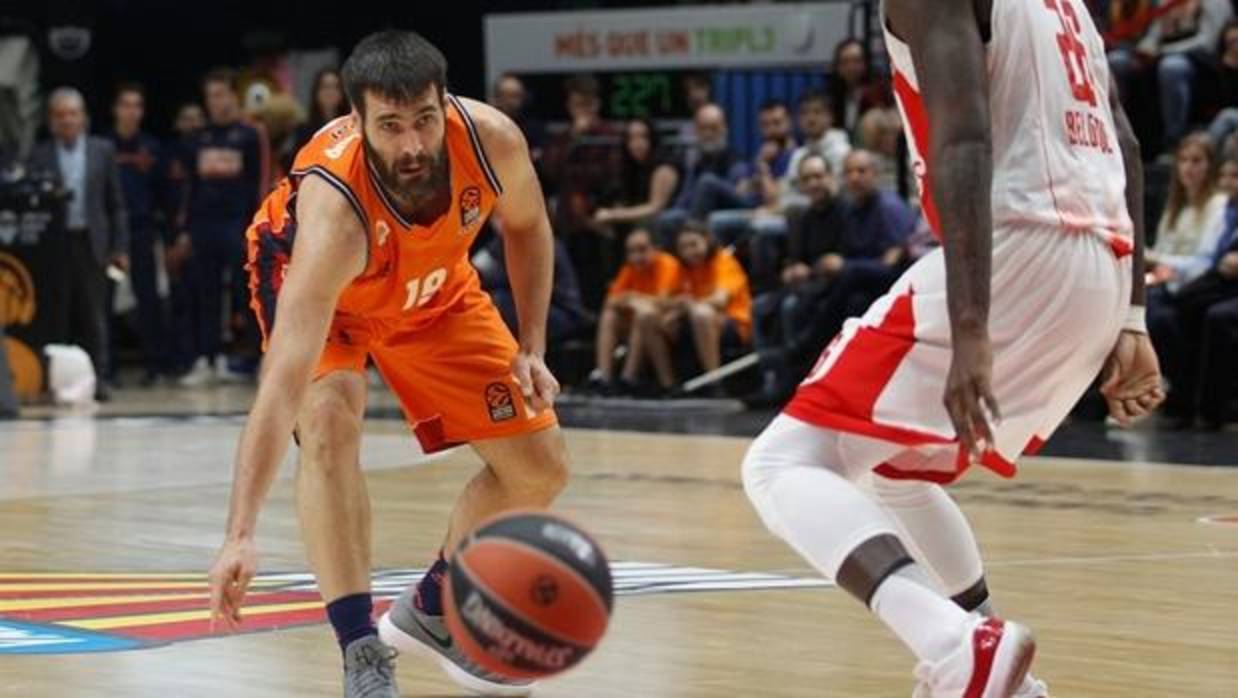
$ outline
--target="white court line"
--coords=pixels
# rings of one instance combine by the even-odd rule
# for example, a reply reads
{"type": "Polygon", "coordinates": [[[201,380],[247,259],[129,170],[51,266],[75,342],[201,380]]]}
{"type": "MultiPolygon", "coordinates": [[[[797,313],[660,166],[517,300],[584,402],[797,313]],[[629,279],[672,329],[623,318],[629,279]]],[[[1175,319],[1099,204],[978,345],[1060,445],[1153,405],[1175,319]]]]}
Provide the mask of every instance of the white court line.
{"type": "MultiPolygon", "coordinates": [[[[985,561],[983,565],[987,568],[1045,565],[1078,565],[1132,562],[1162,561],[1204,559],[1223,559],[1238,558],[1238,551],[1225,551],[1213,549],[1206,552],[1182,553],[1155,553],[1138,555],[1090,556],[1011,560],[985,561]]],[[[758,571],[761,573],[786,577],[802,577],[806,575],[819,575],[814,569],[800,567],[758,571]]]]}

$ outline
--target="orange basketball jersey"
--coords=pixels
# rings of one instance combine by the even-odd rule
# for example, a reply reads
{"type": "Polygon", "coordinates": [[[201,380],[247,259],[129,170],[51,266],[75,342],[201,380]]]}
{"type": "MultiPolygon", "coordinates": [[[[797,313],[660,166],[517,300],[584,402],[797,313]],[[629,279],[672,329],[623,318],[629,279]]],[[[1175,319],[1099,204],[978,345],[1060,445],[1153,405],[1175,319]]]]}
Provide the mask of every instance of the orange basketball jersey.
{"type": "Polygon", "coordinates": [[[367,231],[368,249],[366,269],[342,292],[336,307],[336,324],[363,319],[377,335],[424,329],[462,298],[483,297],[468,292],[480,289],[478,277],[468,258],[469,249],[503,189],[482,148],[479,134],[464,104],[452,94],[447,96],[444,150],[449,161],[452,196],[450,209],[428,228],[407,220],[387,195],[365,153],[359,119],[349,114],[325,125],[298,154],[291,172],[261,205],[247,234],[251,303],[259,319],[265,342],[273,323],[277,297],[290,259],[296,232],[295,199],[300,181],[308,175],[320,176],[347,198],[367,231]]]}

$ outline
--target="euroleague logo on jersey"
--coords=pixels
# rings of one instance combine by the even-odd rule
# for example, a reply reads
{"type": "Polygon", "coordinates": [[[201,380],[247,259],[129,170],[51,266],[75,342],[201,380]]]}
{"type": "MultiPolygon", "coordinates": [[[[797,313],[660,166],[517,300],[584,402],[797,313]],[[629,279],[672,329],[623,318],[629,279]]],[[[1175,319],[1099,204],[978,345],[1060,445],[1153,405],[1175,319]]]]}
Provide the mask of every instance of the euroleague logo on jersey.
{"type": "Polygon", "coordinates": [[[517,416],[511,387],[503,383],[496,382],[488,385],[485,390],[485,399],[492,421],[497,422],[509,420],[517,416]]]}
{"type": "Polygon", "coordinates": [[[461,232],[467,232],[469,228],[476,224],[481,219],[481,193],[479,188],[475,186],[469,186],[462,191],[459,198],[459,204],[461,220],[461,232]]]}

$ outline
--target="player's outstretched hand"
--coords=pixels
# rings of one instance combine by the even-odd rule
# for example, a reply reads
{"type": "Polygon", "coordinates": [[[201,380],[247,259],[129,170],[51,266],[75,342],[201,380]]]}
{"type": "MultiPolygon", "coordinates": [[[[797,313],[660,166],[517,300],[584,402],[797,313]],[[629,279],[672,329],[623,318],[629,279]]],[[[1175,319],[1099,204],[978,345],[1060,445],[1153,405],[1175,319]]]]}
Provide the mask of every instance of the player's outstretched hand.
{"type": "Polygon", "coordinates": [[[954,337],[952,359],[943,400],[960,443],[975,460],[987,450],[994,447],[993,424],[1000,422],[1000,410],[991,388],[993,364],[991,343],[986,331],[954,337]]]}
{"type": "Polygon", "coordinates": [[[1155,350],[1148,336],[1144,333],[1123,331],[1106,361],[1102,374],[1101,392],[1107,401],[1110,413],[1122,426],[1129,426],[1155,409],[1165,398],[1159,365],[1155,350]]]}
{"type": "Polygon", "coordinates": [[[209,574],[211,613],[210,625],[213,632],[217,622],[221,622],[230,630],[238,629],[242,620],[240,611],[250,582],[256,573],[257,563],[257,553],[252,539],[230,539],[225,541],[209,574]]]}
{"type": "Polygon", "coordinates": [[[535,413],[551,408],[560,391],[560,384],[545,364],[542,357],[532,353],[520,352],[513,361],[512,371],[521,389],[522,394],[529,408],[535,413]]]}

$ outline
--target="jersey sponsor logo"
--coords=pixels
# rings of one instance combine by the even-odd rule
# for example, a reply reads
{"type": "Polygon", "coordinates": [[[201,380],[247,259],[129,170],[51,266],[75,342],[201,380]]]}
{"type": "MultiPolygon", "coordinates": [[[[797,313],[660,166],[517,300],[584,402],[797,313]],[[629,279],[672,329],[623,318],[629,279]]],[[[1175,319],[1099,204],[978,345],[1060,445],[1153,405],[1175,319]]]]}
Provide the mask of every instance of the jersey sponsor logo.
{"type": "Polygon", "coordinates": [[[475,186],[468,186],[460,193],[459,204],[461,219],[461,233],[465,233],[470,228],[479,222],[481,217],[481,193],[479,188],[475,186]]]}
{"type": "MultiPolygon", "coordinates": [[[[0,654],[62,654],[139,649],[230,634],[222,629],[211,631],[209,617],[209,591],[204,573],[0,573],[0,654]]],[[[632,561],[611,563],[616,595],[770,590],[830,586],[826,581],[759,572],[742,572],[632,561]]],[[[304,572],[259,574],[252,582],[245,603],[245,619],[238,634],[324,624],[327,618],[313,575],[304,572]]],[[[372,580],[376,614],[382,614],[405,588],[420,581],[425,569],[392,569],[375,571],[372,580]]]]}
{"type": "Polygon", "coordinates": [[[517,415],[511,389],[507,384],[495,382],[488,385],[485,390],[485,398],[492,421],[499,422],[512,419],[517,415]]]}
{"type": "Polygon", "coordinates": [[[390,234],[390,226],[385,220],[378,220],[375,225],[375,234],[378,246],[382,246],[385,245],[390,234]]]}

